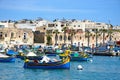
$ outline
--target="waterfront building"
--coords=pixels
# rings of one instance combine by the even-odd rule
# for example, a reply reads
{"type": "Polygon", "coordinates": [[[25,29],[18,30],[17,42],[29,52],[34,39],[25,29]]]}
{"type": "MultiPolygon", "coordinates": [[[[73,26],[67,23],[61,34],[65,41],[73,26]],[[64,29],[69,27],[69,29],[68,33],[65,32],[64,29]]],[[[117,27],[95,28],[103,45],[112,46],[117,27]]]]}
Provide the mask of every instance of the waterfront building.
{"type": "Polygon", "coordinates": [[[0,44],[2,44],[6,45],[6,46],[11,44],[12,45],[13,44],[14,45],[18,44],[16,45],[29,44],[33,44],[33,40],[34,38],[33,33],[31,29],[23,28],[25,29],[17,28],[14,23],[14,26],[11,27],[11,26],[6,27],[6,26],[7,24],[10,24],[8,23],[5,24],[4,22],[4,25],[2,24],[0,24],[0,25],[4,26],[5,26],[0,28],[0,44]]]}
{"type": "Polygon", "coordinates": [[[2,43],[6,44],[11,43],[30,44],[34,44],[39,43],[37,44],[42,44],[46,45],[48,42],[48,38],[47,37],[51,38],[50,43],[51,45],[60,44],[66,43],[67,44],[71,44],[78,45],[83,46],[81,45],[88,46],[88,44],[91,48],[93,44],[94,45],[103,43],[103,38],[105,43],[109,41],[110,40],[108,32],[109,31],[113,30],[111,34],[111,40],[113,41],[120,40],[120,38],[119,34],[120,34],[118,30],[120,29],[117,25],[117,27],[109,27],[111,26],[105,23],[99,22],[95,22],[88,20],[74,20],[76,19],[68,20],[64,19],[60,20],[56,19],[54,21],[50,21],[44,20],[40,18],[41,19],[33,20],[29,20],[25,19],[18,21],[4,21],[0,22],[0,33],[1,39],[0,43],[2,43]],[[24,41],[25,34],[26,36],[27,34],[27,39],[26,37],[24,41]],[[103,30],[106,30],[106,32],[101,31],[103,30]],[[12,37],[13,34],[16,37],[12,37]],[[89,33],[89,37],[88,36],[88,31],[89,33]],[[88,41],[88,37],[89,39],[89,43],[88,41]],[[66,30],[63,29],[66,28],[66,30]],[[97,40],[96,38],[97,35],[97,40]],[[104,38],[103,37],[104,34],[104,38]],[[118,31],[115,31],[116,30],[118,31]],[[119,35],[116,35],[117,34],[119,35]]]}
{"type": "Polygon", "coordinates": [[[0,28],[5,28],[5,27],[9,28],[13,28],[15,26],[15,22],[14,22],[10,20],[8,21],[0,21],[0,28]]]}
{"type": "Polygon", "coordinates": [[[24,20],[20,20],[15,23],[15,27],[23,29],[25,28],[28,29],[32,29],[32,31],[35,31],[36,24],[31,20],[23,19],[24,20]]]}
{"type": "MultiPolygon", "coordinates": [[[[87,46],[88,44],[88,37],[86,36],[87,34],[87,32],[85,31],[89,30],[90,34],[89,41],[89,45],[91,48],[93,44],[96,45],[96,30],[98,31],[97,35],[98,39],[97,40],[97,44],[99,44],[103,43],[103,32],[99,30],[101,30],[105,29],[105,30],[109,30],[109,28],[110,28],[108,24],[99,22],[95,22],[87,20],[83,20],[81,21],[73,19],[75,20],[67,20],[63,19],[65,20],[55,20],[52,22],[47,22],[46,26],[37,27],[36,30],[42,32],[44,32],[44,36],[45,34],[44,38],[45,42],[44,40],[44,44],[48,43],[47,42],[46,38],[47,32],[47,31],[51,32],[49,33],[51,36],[51,41],[54,46],[56,42],[56,39],[57,39],[57,42],[59,44],[63,44],[64,42],[64,33],[63,28],[66,27],[68,28],[66,29],[70,29],[68,30],[73,29],[75,31],[74,35],[72,39],[73,40],[73,44],[78,45],[78,43],[81,47],[83,45],[87,46]],[[56,31],[54,30],[58,30],[59,33],[57,33],[57,38],[56,37],[56,34],[52,32],[56,31]]],[[[70,32],[66,32],[65,35],[66,36],[65,41],[66,44],[71,44],[71,36],[70,32]]],[[[117,34],[115,33],[119,34],[119,32],[113,32],[112,34],[112,38],[113,42],[115,40],[119,40],[118,36],[114,34],[117,34]]],[[[105,41],[104,40],[105,44],[108,40],[109,42],[109,36],[107,31],[105,33],[105,39],[104,37],[105,41]]]]}

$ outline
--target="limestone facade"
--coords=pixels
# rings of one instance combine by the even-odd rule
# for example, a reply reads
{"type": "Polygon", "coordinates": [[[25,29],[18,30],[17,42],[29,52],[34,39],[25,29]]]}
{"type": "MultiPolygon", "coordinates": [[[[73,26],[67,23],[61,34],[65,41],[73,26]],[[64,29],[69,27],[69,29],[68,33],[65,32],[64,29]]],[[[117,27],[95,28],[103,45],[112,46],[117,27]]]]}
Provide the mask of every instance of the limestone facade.
{"type": "MultiPolygon", "coordinates": [[[[47,30],[50,30],[51,32],[52,44],[55,45],[55,41],[56,41],[54,30],[58,30],[59,32],[57,36],[57,44],[63,44],[64,42],[64,33],[63,29],[64,27],[68,27],[69,29],[73,29],[75,30],[75,34],[73,36],[73,44],[80,45],[84,44],[83,45],[87,46],[88,42],[88,37],[86,37],[87,33],[86,34],[86,30],[88,30],[90,31],[90,35],[89,39],[90,39],[89,45],[91,46],[96,44],[96,35],[95,30],[97,29],[99,31],[101,29],[109,29],[109,25],[105,23],[95,22],[94,22],[87,20],[80,21],[76,20],[71,21],[73,20],[65,21],[67,20],[61,21],[57,21],[57,20],[53,22],[47,21],[27,21],[27,23],[24,21],[16,23],[12,22],[0,22],[0,43],[5,44],[34,44],[34,33],[32,33],[36,31],[40,31],[41,34],[42,32],[42,40],[44,40],[42,44],[46,45],[47,41],[46,37],[47,33],[47,30]],[[34,29],[35,31],[31,30],[34,29]]],[[[111,34],[113,42],[114,41],[116,41],[120,40],[120,33],[118,32],[114,32],[111,34]]],[[[97,35],[98,37],[98,41],[97,39],[98,44],[102,43],[103,39],[103,33],[101,32],[100,31],[97,35]]],[[[71,42],[70,33],[67,33],[66,31],[66,39],[65,43],[67,44],[71,44],[71,42]]],[[[109,41],[109,36],[107,32],[105,34],[105,42],[109,41]]],[[[119,29],[119,27],[116,28],[119,29]]]]}
{"type": "Polygon", "coordinates": [[[9,45],[10,44],[18,44],[16,45],[23,44],[33,44],[34,41],[33,40],[34,38],[33,33],[31,29],[25,29],[13,28],[9,28],[5,27],[7,28],[0,28],[0,43],[3,44],[9,45]]]}

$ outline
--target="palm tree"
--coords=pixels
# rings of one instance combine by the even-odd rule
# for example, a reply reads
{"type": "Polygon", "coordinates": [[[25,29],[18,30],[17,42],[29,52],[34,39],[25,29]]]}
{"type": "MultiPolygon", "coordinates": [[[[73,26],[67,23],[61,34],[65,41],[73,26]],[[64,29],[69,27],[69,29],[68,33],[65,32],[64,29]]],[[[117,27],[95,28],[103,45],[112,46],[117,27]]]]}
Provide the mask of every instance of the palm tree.
{"type": "Polygon", "coordinates": [[[99,34],[97,33],[99,33],[98,29],[95,29],[96,41],[96,47],[98,47],[98,38],[99,34]]]}
{"type": "Polygon", "coordinates": [[[52,43],[52,35],[50,30],[47,30],[46,32],[47,44],[47,45],[51,45],[52,43]]]}
{"type": "Polygon", "coordinates": [[[103,45],[105,42],[105,33],[107,33],[107,29],[100,29],[100,32],[103,33],[103,45]]]}
{"type": "Polygon", "coordinates": [[[87,37],[88,41],[87,39],[88,43],[88,47],[89,47],[90,39],[90,31],[88,30],[84,31],[87,33],[85,33],[85,37],[87,37]]]}
{"type": "Polygon", "coordinates": [[[110,24],[108,32],[109,37],[109,41],[113,40],[112,39],[112,35],[110,34],[112,34],[114,30],[112,28],[114,27],[110,24]]]}
{"type": "Polygon", "coordinates": [[[53,34],[55,34],[55,46],[57,44],[59,31],[57,30],[55,30],[54,29],[53,34]]]}
{"type": "Polygon", "coordinates": [[[69,29],[69,33],[71,37],[71,47],[73,43],[73,37],[76,33],[77,32],[73,29],[69,29]]]}
{"type": "Polygon", "coordinates": [[[63,27],[62,31],[64,32],[64,45],[66,42],[66,35],[68,28],[69,27],[63,27]]]}

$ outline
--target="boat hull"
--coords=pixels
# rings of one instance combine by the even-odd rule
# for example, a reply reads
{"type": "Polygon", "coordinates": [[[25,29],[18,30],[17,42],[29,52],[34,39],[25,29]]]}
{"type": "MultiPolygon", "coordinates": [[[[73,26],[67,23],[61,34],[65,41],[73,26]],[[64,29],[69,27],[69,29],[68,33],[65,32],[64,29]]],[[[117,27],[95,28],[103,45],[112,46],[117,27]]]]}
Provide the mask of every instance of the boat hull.
{"type": "Polygon", "coordinates": [[[45,54],[58,54],[55,52],[45,52],[45,54]]]}
{"type": "Polygon", "coordinates": [[[88,61],[88,58],[80,57],[71,57],[70,61],[88,61]]]}
{"type": "Polygon", "coordinates": [[[7,58],[1,57],[0,60],[0,62],[15,62],[15,58],[13,57],[5,57],[7,58]]]}
{"type": "Polygon", "coordinates": [[[40,62],[37,60],[30,60],[30,61],[26,59],[24,64],[24,68],[28,68],[39,69],[70,69],[70,57],[69,56],[65,56],[64,58],[63,56],[63,59],[59,61],[55,61],[53,62],[49,60],[49,62],[43,61],[45,62],[41,62],[40,60],[40,62]]]}
{"type": "Polygon", "coordinates": [[[39,69],[69,69],[70,67],[70,62],[67,63],[58,65],[42,65],[38,63],[39,64],[35,63],[24,63],[24,68],[28,68],[39,69]]]}

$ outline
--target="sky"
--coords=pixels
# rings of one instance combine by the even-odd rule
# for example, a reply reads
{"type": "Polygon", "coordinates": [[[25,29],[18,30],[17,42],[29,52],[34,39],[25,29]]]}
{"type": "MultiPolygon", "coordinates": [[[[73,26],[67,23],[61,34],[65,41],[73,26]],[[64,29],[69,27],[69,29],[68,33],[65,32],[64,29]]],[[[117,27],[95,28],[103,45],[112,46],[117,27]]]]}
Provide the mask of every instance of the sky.
{"type": "Polygon", "coordinates": [[[40,17],[47,20],[61,19],[66,18],[64,19],[69,19],[86,20],[84,19],[90,20],[96,22],[100,22],[109,23],[115,26],[116,25],[120,25],[120,0],[0,0],[0,20],[13,20],[30,19],[35,19],[39,17],[40,17]]]}

